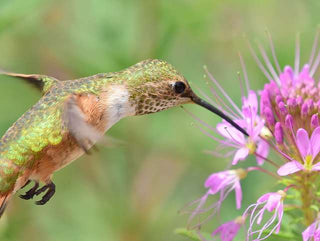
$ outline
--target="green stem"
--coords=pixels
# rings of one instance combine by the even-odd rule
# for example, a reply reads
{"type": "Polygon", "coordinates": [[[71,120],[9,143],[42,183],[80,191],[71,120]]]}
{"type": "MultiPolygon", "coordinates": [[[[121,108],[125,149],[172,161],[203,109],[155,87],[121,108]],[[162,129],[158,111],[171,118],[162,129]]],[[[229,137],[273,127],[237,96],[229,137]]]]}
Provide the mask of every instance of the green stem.
{"type": "Polygon", "coordinates": [[[310,173],[307,173],[301,176],[301,188],[302,186],[301,192],[302,210],[304,214],[304,221],[306,226],[308,226],[314,222],[315,217],[315,213],[311,206],[313,203],[313,197],[312,182],[314,181],[310,173]]]}

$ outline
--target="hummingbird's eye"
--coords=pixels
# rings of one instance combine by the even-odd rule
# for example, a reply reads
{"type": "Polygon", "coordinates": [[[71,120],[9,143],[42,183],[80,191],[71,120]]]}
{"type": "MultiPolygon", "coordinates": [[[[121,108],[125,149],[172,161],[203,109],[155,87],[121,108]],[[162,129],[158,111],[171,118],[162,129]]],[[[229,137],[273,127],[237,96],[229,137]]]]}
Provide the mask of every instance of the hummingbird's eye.
{"type": "Polygon", "coordinates": [[[175,83],[174,84],[174,89],[175,93],[179,94],[183,93],[186,87],[185,83],[184,83],[180,81],[175,83]]]}

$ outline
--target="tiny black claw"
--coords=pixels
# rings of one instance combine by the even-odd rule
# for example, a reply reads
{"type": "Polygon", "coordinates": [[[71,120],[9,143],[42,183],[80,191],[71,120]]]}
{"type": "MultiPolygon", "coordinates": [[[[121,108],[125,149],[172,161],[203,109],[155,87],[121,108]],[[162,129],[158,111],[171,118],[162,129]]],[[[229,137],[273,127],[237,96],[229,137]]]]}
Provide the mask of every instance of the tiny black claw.
{"type": "Polygon", "coordinates": [[[43,205],[47,203],[52,197],[55,193],[55,184],[52,182],[44,186],[38,190],[36,191],[35,195],[38,195],[43,192],[47,190],[47,191],[43,197],[42,198],[42,199],[36,202],[35,201],[36,205],[43,205]]]}
{"type": "Polygon", "coordinates": [[[28,180],[20,189],[22,189],[28,185],[31,181],[32,180],[28,180]]]}
{"type": "Polygon", "coordinates": [[[19,197],[26,200],[32,199],[36,194],[36,190],[38,189],[39,185],[39,183],[37,182],[35,182],[34,186],[23,195],[20,195],[19,197]]]}

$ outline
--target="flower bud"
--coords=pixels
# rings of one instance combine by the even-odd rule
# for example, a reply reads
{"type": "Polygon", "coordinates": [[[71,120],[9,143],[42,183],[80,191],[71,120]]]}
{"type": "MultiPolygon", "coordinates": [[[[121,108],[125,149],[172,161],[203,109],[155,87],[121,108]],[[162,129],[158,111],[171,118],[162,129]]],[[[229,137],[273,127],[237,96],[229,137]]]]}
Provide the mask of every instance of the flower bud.
{"type": "Polygon", "coordinates": [[[273,126],[275,122],[274,116],[272,111],[269,107],[265,107],[263,113],[266,119],[267,123],[269,126],[273,126]]]}
{"type": "Polygon", "coordinates": [[[319,121],[318,114],[314,114],[313,116],[312,114],[311,121],[311,128],[313,128],[313,129],[319,126],[319,121]]]}
{"type": "Polygon", "coordinates": [[[285,119],[285,124],[288,129],[293,129],[293,119],[292,115],[288,114],[285,119]]]}
{"type": "Polygon", "coordinates": [[[280,101],[282,102],[279,102],[278,107],[282,115],[284,116],[288,114],[288,111],[284,103],[285,102],[280,101]]]}
{"type": "Polygon", "coordinates": [[[274,134],[277,144],[283,144],[283,130],[280,122],[277,122],[275,125],[275,129],[274,134]]]}

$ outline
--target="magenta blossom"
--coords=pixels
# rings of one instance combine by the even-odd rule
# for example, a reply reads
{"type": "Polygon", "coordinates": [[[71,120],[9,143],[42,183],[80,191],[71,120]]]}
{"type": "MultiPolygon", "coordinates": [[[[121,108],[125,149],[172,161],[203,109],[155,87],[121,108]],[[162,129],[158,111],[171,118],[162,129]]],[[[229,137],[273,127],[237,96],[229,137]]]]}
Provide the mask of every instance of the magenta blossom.
{"type": "Polygon", "coordinates": [[[237,234],[240,228],[244,225],[245,221],[245,217],[244,216],[240,216],[234,220],[227,222],[221,225],[215,230],[213,231],[212,236],[216,236],[220,234],[221,241],[232,241],[237,234]]]}
{"type": "Polygon", "coordinates": [[[246,130],[249,135],[248,139],[243,133],[242,133],[225,121],[217,125],[217,130],[219,134],[226,138],[229,144],[237,149],[233,158],[232,164],[235,165],[237,164],[239,160],[243,160],[250,154],[257,154],[257,161],[259,165],[263,164],[264,158],[266,158],[269,152],[269,144],[265,141],[259,137],[259,135],[264,127],[265,121],[258,116],[258,102],[256,94],[254,91],[250,90],[247,98],[243,97],[242,101],[242,105],[241,118],[235,120],[236,123],[246,130]]]}
{"type": "Polygon", "coordinates": [[[305,229],[306,230],[302,233],[303,241],[320,241],[320,221],[318,217],[317,220],[305,229]]]}
{"type": "Polygon", "coordinates": [[[237,209],[241,209],[242,193],[240,182],[240,179],[242,179],[246,177],[247,173],[245,170],[241,169],[236,169],[238,170],[229,170],[216,173],[213,174],[208,177],[205,183],[205,187],[210,189],[208,191],[209,195],[213,195],[220,191],[221,197],[225,197],[233,190],[235,190],[236,196],[236,205],[237,209]]]}
{"type": "MultiPolygon", "coordinates": [[[[237,209],[241,209],[242,193],[241,187],[240,180],[246,177],[247,171],[243,169],[237,169],[235,170],[230,170],[214,173],[208,177],[205,182],[205,186],[208,190],[205,195],[195,202],[199,204],[198,205],[189,218],[189,224],[193,219],[193,218],[199,214],[205,213],[211,209],[213,209],[213,212],[210,217],[216,214],[220,209],[222,203],[226,198],[232,190],[235,190],[236,196],[236,205],[237,209]],[[205,209],[202,209],[206,202],[209,195],[213,195],[219,192],[220,194],[219,200],[205,209]]],[[[198,224],[198,226],[202,224],[198,224]]]]}
{"type": "Polygon", "coordinates": [[[297,161],[293,160],[285,164],[278,169],[278,174],[281,176],[285,176],[302,170],[309,171],[320,171],[320,164],[319,162],[313,165],[313,161],[315,157],[319,154],[320,150],[320,127],[318,127],[313,131],[310,140],[306,130],[302,128],[298,129],[296,136],[296,144],[304,163],[304,165],[297,161]]]}
{"type": "Polygon", "coordinates": [[[250,222],[247,234],[247,238],[255,236],[255,241],[263,240],[269,237],[273,232],[277,233],[279,232],[284,210],[283,207],[283,201],[286,195],[285,191],[279,190],[278,192],[270,193],[265,194],[258,199],[256,203],[249,206],[243,215],[248,215],[249,211],[251,212],[250,218],[250,222]],[[254,224],[260,225],[263,219],[263,216],[266,210],[274,213],[270,219],[266,221],[264,225],[258,230],[254,231],[254,224]],[[271,229],[271,230],[266,236],[262,236],[263,231],[271,229]]]}

